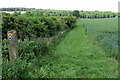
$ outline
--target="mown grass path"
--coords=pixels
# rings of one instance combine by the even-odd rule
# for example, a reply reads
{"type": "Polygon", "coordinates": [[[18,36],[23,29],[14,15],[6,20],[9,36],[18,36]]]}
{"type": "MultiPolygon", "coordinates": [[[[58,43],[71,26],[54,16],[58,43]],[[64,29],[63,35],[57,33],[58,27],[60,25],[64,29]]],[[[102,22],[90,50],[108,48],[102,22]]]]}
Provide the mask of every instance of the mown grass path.
{"type": "Polygon", "coordinates": [[[48,64],[44,66],[41,67],[41,70],[40,68],[38,72],[37,70],[36,76],[38,73],[39,77],[41,74],[41,77],[56,78],[116,78],[117,76],[117,61],[113,59],[106,57],[106,53],[98,46],[96,41],[88,36],[87,33],[80,20],[78,20],[76,24],[77,24],[77,27],[70,32],[69,33],[64,39],[56,48],[53,52],[54,56],[58,58],[56,58],[52,57],[50,60],[48,55],[48,64]]]}
{"type": "Polygon", "coordinates": [[[64,40],[57,46],[55,51],[54,52],[55,55],[60,57],[56,60],[55,60],[49,70],[50,72],[50,73],[49,77],[60,78],[104,78],[117,77],[117,61],[115,61],[112,59],[105,56],[106,55],[104,51],[96,44],[96,45],[91,43],[96,43],[92,40],[90,40],[90,39],[85,31],[85,29],[81,23],[81,22],[79,19],[77,23],[77,28],[76,28],[70,32],[64,40]]]}

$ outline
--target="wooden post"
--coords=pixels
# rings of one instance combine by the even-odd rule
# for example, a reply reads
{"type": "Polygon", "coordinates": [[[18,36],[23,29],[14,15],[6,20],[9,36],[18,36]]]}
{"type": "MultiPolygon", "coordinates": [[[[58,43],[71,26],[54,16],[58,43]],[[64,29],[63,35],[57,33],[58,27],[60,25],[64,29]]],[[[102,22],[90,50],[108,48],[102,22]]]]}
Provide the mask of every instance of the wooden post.
{"type": "Polygon", "coordinates": [[[18,54],[18,46],[17,33],[15,30],[10,30],[12,31],[8,31],[7,34],[9,42],[8,46],[9,50],[9,55],[10,63],[13,63],[16,58],[17,60],[18,54]]]}

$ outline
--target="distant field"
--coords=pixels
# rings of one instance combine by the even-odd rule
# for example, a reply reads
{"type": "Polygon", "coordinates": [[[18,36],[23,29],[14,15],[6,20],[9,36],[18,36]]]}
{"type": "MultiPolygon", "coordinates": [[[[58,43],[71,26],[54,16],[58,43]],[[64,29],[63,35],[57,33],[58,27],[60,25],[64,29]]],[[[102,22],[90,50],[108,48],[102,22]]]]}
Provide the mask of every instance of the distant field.
{"type": "MultiPolygon", "coordinates": [[[[2,12],[11,13],[12,14],[16,11],[0,11],[2,12]]],[[[21,14],[25,13],[27,11],[21,11],[21,14]]]]}
{"type": "Polygon", "coordinates": [[[116,18],[110,18],[108,19],[81,19],[84,24],[84,25],[88,32],[94,36],[99,42],[103,44],[103,48],[107,53],[111,53],[113,55],[117,54],[118,45],[117,47],[118,43],[118,19],[116,18]]]}

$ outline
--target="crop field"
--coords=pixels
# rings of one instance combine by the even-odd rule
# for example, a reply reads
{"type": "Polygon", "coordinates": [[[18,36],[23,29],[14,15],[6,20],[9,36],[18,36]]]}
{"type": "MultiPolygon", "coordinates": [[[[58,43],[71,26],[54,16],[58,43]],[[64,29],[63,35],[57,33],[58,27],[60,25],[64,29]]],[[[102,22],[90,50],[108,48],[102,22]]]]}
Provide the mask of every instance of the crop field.
{"type": "Polygon", "coordinates": [[[100,32],[118,32],[118,18],[107,18],[103,19],[82,19],[82,20],[84,24],[87,28],[90,32],[92,29],[93,33],[94,31],[99,33],[100,32]]]}
{"type": "Polygon", "coordinates": [[[104,19],[81,19],[81,20],[83,23],[88,32],[89,33],[99,41],[99,44],[100,42],[103,46],[102,45],[103,49],[109,54],[107,55],[115,57],[118,55],[115,55],[119,52],[117,51],[118,49],[118,45],[117,47],[118,43],[118,18],[108,18],[104,19]]]}

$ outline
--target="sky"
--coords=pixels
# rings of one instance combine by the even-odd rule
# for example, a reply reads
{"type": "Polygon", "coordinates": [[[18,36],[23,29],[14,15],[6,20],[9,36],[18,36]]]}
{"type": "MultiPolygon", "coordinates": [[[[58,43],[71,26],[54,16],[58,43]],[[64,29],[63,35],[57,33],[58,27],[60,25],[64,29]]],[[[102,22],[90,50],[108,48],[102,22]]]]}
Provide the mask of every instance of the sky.
{"type": "Polygon", "coordinates": [[[118,4],[119,0],[0,0],[0,8],[7,7],[19,7],[34,8],[49,9],[64,10],[78,10],[93,11],[97,10],[100,11],[109,11],[118,12],[118,4]]]}

